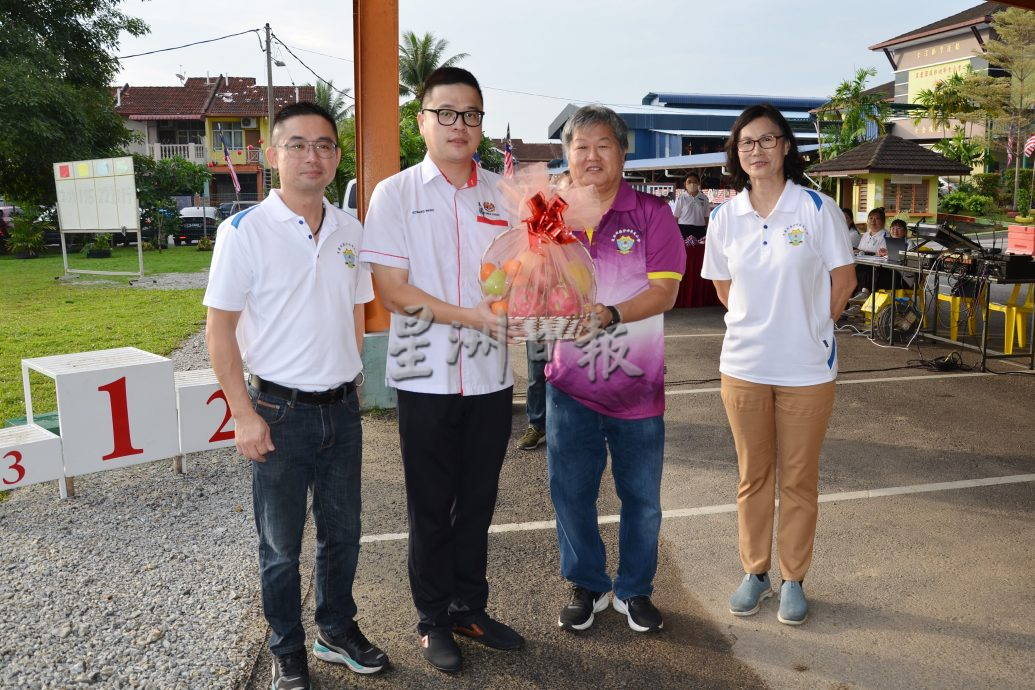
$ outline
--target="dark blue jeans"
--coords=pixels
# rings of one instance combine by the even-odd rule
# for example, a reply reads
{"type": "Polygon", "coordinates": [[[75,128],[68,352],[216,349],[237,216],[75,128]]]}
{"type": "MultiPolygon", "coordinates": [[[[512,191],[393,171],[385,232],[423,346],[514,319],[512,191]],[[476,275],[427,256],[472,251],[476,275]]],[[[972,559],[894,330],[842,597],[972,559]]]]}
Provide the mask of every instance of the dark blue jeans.
{"type": "Polygon", "coordinates": [[[272,654],[281,655],[305,648],[305,635],[301,620],[301,591],[299,558],[307,512],[307,493],[311,487],[313,517],[316,530],[315,588],[317,625],[322,631],[337,637],[351,627],[357,610],[351,591],[359,553],[361,496],[361,429],[358,398],[355,391],[341,402],[328,405],[290,405],[281,398],[249,389],[254,408],[269,425],[275,451],[267,454],[265,463],[252,462],[254,515],[259,539],[259,561],[264,614],[271,629],[269,645],[272,654]]]}
{"type": "Polygon", "coordinates": [[[621,599],[652,594],[657,561],[661,513],[660,498],[665,430],[662,416],[633,420],[619,419],[598,413],[584,406],[552,385],[547,384],[547,448],[550,491],[556,514],[561,573],[566,580],[595,592],[612,591],[621,599]],[[598,527],[597,502],[601,478],[607,462],[608,450],[617,493],[621,501],[619,536],[619,567],[613,584],[607,571],[605,549],[598,527]]]}
{"type": "Polygon", "coordinates": [[[526,410],[528,421],[528,425],[540,431],[544,431],[546,423],[546,386],[545,367],[547,363],[546,345],[527,340],[526,348],[528,379],[526,398],[526,410]]]}

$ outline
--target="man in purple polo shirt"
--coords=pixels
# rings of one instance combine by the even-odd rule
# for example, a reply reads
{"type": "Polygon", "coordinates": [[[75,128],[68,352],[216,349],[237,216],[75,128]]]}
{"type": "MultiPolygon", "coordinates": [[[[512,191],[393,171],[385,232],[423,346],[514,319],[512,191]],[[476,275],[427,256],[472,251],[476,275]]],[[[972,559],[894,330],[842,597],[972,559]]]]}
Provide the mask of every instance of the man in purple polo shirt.
{"type": "Polygon", "coordinates": [[[570,601],[560,612],[558,624],[568,630],[585,630],[608,604],[610,591],[614,590],[613,608],[626,616],[631,629],[641,632],[661,630],[663,618],[651,601],[661,519],[660,490],[664,441],[664,362],[663,313],[673,306],[685,264],[685,247],[671,211],[662,199],[633,190],[622,178],[628,131],[625,121],[608,108],[594,104],[575,111],[561,133],[574,185],[594,185],[606,211],[597,228],[580,236],[594,260],[599,303],[595,305],[591,337],[559,344],[547,369],[547,442],[550,488],[556,514],[562,576],[571,583],[570,601]],[[613,582],[607,571],[604,545],[599,534],[596,506],[600,482],[609,451],[617,492],[621,502],[618,573],[613,582]]]}

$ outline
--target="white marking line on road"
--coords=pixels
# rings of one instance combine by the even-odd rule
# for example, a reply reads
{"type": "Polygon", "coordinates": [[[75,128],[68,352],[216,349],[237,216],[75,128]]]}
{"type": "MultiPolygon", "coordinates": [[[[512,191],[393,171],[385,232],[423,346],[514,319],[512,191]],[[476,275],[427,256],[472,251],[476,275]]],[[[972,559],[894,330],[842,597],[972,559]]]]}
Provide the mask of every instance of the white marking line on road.
{"type": "MultiPolygon", "coordinates": [[[[825,494],[819,496],[819,503],[826,503],[954,490],[1020,483],[1035,482],[1035,474],[1022,474],[944,482],[881,488],[866,490],[825,494]]],[[[729,503],[702,507],[668,510],[662,512],[663,519],[732,513],[737,512],[736,504],[729,503]]],[[[499,533],[555,530],[555,520],[491,525],[488,533],[499,533]]],[[[407,540],[407,533],[388,533],[384,534],[363,536],[360,541],[366,543],[407,540]]],[[[614,524],[619,522],[619,515],[607,515],[598,517],[598,524],[614,524]]]]}
{"type": "MultiPolygon", "coordinates": [[[[995,376],[990,372],[970,372],[964,373],[929,374],[914,376],[880,377],[861,379],[837,379],[837,385],[841,385],[906,381],[928,380],[950,378],[995,376]]],[[[666,396],[684,395],[721,392],[719,387],[682,390],[666,391],[666,396]]]]}
{"type": "Polygon", "coordinates": [[[663,336],[667,339],[672,338],[684,338],[707,337],[722,337],[726,334],[724,333],[713,333],[691,334],[671,334],[663,336]]]}

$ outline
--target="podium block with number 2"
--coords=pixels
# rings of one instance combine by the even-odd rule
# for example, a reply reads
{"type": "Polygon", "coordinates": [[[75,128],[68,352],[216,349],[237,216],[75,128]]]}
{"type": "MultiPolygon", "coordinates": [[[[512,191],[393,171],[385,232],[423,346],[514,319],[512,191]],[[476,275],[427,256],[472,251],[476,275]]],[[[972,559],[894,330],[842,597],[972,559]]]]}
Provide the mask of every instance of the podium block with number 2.
{"type": "Polygon", "coordinates": [[[227,400],[218,383],[212,369],[179,372],[175,373],[176,396],[179,413],[179,436],[180,452],[184,454],[209,450],[234,445],[234,423],[227,400]]]}
{"type": "Polygon", "coordinates": [[[167,458],[178,454],[177,421],[173,365],[171,360],[134,348],[115,349],[22,360],[27,414],[31,423],[32,409],[29,371],[33,370],[55,379],[65,475],[69,477],[167,458]]]}

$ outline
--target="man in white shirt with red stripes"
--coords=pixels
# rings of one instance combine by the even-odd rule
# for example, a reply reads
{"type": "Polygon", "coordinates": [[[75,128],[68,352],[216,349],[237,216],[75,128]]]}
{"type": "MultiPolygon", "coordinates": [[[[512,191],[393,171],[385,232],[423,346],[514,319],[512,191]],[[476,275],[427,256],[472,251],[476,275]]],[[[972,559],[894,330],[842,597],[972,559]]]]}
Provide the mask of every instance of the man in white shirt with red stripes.
{"type": "Polygon", "coordinates": [[[472,158],[482,138],[483,98],[476,78],[464,69],[440,67],[423,84],[418,124],[429,151],[422,162],[381,182],[372,194],[360,260],[371,265],[384,304],[393,315],[385,382],[397,389],[400,439],[407,494],[409,525],[409,575],[411,591],[419,619],[418,630],[422,654],[436,668],[447,673],[459,670],[462,658],[453,633],[461,634],[495,649],[518,649],[524,640],[517,632],[487,615],[488,587],[486,575],[488,532],[496,502],[498,481],[511,430],[513,379],[506,357],[507,333],[482,296],[479,275],[482,255],[491,241],[511,224],[503,215],[497,175],[475,165],[472,158]]]}

